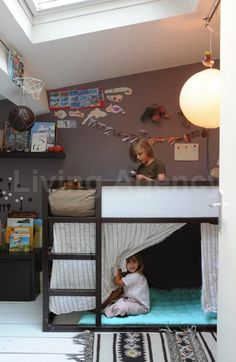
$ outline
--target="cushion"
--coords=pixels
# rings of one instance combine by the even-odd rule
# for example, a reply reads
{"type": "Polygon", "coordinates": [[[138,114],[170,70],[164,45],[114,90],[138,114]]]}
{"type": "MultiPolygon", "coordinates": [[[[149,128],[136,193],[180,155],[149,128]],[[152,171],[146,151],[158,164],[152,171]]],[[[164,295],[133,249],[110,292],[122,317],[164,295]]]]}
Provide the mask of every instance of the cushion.
{"type": "Polygon", "coordinates": [[[95,196],[96,190],[94,189],[87,190],[83,189],[75,190],[66,190],[59,189],[52,191],[49,195],[49,203],[52,215],[57,216],[95,216],[95,196]]]}

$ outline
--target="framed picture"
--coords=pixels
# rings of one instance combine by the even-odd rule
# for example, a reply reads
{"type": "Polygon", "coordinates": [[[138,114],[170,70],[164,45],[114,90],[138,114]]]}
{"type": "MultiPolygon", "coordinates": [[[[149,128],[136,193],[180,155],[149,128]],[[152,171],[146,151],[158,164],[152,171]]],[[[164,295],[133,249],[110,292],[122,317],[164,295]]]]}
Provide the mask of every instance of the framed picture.
{"type": "Polygon", "coordinates": [[[45,133],[33,133],[31,139],[31,152],[43,152],[47,151],[47,139],[48,135],[45,131],[45,133]]]}
{"type": "Polygon", "coordinates": [[[78,89],[62,90],[64,89],[58,90],[51,90],[47,91],[49,107],[51,111],[61,109],[69,109],[92,108],[104,108],[105,106],[104,93],[103,89],[99,88],[86,88],[84,89],[78,89]]]}
{"type": "Polygon", "coordinates": [[[56,143],[56,123],[51,121],[39,122],[36,121],[31,129],[31,138],[30,136],[31,142],[30,141],[31,147],[32,150],[32,142],[33,138],[38,137],[32,135],[36,134],[47,134],[47,150],[49,146],[50,147],[54,146],[56,143]]]}

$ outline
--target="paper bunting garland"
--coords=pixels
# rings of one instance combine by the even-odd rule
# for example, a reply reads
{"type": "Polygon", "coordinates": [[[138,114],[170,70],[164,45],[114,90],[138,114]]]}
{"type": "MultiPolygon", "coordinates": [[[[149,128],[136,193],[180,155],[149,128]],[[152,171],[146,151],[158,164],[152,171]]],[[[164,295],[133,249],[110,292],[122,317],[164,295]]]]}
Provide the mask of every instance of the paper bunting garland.
{"type": "Polygon", "coordinates": [[[93,118],[91,118],[90,120],[89,118],[87,125],[92,128],[96,127],[97,120],[93,118]]]}
{"type": "MultiPolygon", "coordinates": [[[[169,136],[164,137],[162,136],[148,136],[148,131],[140,128],[138,135],[132,134],[126,131],[121,130],[117,130],[113,127],[109,126],[102,122],[98,121],[98,118],[102,118],[107,116],[107,113],[96,108],[88,114],[86,118],[82,121],[81,125],[86,125],[91,128],[95,128],[103,132],[105,135],[119,137],[122,142],[134,143],[140,137],[147,137],[150,144],[152,146],[156,143],[162,143],[167,142],[171,146],[177,142],[181,142],[190,143],[193,138],[200,137],[207,137],[209,131],[207,129],[197,130],[187,133],[183,135],[169,136]]],[[[78,110],[73,111],[68,112],[71,117],[73,116],[76,117],[83,118],[84,114],[78,110]]],[[[55,112],[55,114],[58,118],[62,119],[68,114],[64,111],[60,110],[55,112]]],[[[115,106],[119,107],[118,105],[115,106]]]]}
{"type": "Polygon", "coordinates": [[[105,129],[104,134],[107,135],[113,135],[114,133],[114,128],[112,127],[107,126],[106,128],[105,126],[105,129]]]}
{"type": "MultiPolygon", "coordinates": [[[[105,135],[119,137],[122,142],[126,142],[131,143],[135,142],[138,138],[143,137],[147,137],[151,146],[157,143],[163,143],[167,141],[168,145],[173,146],[176,142],[180,142],[191,143],[192,139],[200,136],[202,137],[206,137],[209,131],[205,129],[192,131],[193,132],[185,134],[183,135],[162,137],[164,136],[148,136],[148,131],[140,129],[138,135],[132,134],[122,130],[117,130],[114,128],[105,124],[106,123],[99,122],[97,119],[91,118],[86,122],[86,125],[92,128],[96,128],[104,133],[105,135]]],[[[82,125],[85,124],[83,120],[82,125]]]]}
{"type": "MultiPolygon", "coordinates": [[[[86,125],[91,128],[95,128],[104,133],[104,135],[117,137],[121,139],[122,142],[133,143],[139,138],[143,137],[147,138],[151,146],[157,143],[166,143],[171,146],[178,142],[190,143],[194,137],[208,137],[208,129],[197,130],[180,135],[158,136],[149,136],[147,130],[141,129],[139,130],[138,135],[121,130],[118,130],[111,126],[99,121],[98,119],[106,117],[109,113],[115,113],[125,114],[124,109],[117,104],[123,100],[123,94],[128,95],[132,95],[132,89],[127,87],[117,87],[119,88],[107,89],[105,90],[106,98],[111,102],[104,111],[98,108],[104,105],[103,91],[99,88],[94,88],[81,90],[77,89],[66,91],[49,91],[50,103],[51,109],[55,109],[55,116],[59,118],[58,124],[64,128],[70,128],[75,126],[72,121],[61,121],[67,116],[67,112],[63,108],[69,108],[68,113],[70,117],[74,117],[81,118],[81,125],[86,125]],[[81,107],[95,107],[87,115],[84,119],[85,114],[78,109],[81,107]],[[70,106],[66,106],[67,102],[70,106]]],[[[151,120],[157,122],[162,118],[168,119],[172,116],[163,105],[154,104],[150,107],[147,107],[141,118],[142,121],[151,120]]],[[[177,113],[181,119],[183,126],[187,128],[191,126],[190,122],[185,118],[181,110],[177,113]]]]}
{"type": "Polygon", "coordinates": [[[151,146],[154,145],[154,144],[160,142],[158,143],[162,143],[166,141],[166,138],[164,137],[152,137],[148,138],[148,141],[151,146]]]}

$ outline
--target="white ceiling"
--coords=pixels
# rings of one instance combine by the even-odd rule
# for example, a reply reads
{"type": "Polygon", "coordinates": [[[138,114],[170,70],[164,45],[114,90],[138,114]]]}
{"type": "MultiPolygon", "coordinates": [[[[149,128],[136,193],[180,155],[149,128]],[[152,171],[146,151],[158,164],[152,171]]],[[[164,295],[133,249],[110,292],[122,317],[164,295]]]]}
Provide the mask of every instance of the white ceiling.
{"type": "MultiPolygon", "coordinates": [[[[202,61],[204,50],[209,49],[210,32],[205,26],[203,18],[207,16],[212,6],[213,0],[200,0],[195,12],[180,15],[124,26],[67,37],[62,37],[58,40],[42,41],[38,43],[33,43],[9,12],[4,0],[0,0],[0,36],[8,47],[14,47],[22,54],[25,64],[26,74],[43,80],[46,89],[53,89],[105,79],[189,64],[202,61]]],[[[219,58],[220,46],[220,39],[219,34],[220,30],[219,9],[209,25],[214,31],[212,35],[212,48],[214,58],[219,58]]],[[[10,99],[13,93],[20,92],[7,79],[5,74],[0,71],[0,93],[10,99]]],[[[46,98],[44,94],[40,102],[34,102],[32,107],[37,114],[47,112],[46,98]]],[[[0,58],[4,51],[0,49],[0,58]]],[[[4,67],[0,61],[0,69],[4,67]]],[[[176,4],[178,0],[171,1],[176,4]]]]}

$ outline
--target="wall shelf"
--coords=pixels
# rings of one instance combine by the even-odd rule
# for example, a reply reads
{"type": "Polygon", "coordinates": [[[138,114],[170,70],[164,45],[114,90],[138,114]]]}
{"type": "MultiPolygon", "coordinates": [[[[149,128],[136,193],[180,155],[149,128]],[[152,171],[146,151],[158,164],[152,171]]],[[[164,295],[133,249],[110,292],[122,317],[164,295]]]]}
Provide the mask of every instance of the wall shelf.
{"type": "Polygon", "coordinates": [[[15,158],[34,159],[64,159],[65,157],[65,153],[63,152],[54,153],[52,152],[27,152],[13,151],[9,152],[3,151],[1,152],[0,153],[0,158],[7,158],[5,159],[11,158],[15,158]]]}

